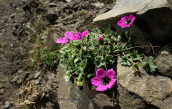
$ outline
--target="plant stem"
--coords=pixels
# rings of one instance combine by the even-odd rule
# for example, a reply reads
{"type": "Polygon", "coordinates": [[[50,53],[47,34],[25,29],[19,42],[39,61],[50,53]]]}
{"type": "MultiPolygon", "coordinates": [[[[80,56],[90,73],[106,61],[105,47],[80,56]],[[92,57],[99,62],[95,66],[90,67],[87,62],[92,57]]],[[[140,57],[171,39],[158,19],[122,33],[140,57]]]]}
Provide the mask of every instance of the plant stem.
{"type": "MultiPolygon", "coordinates": [[[[102,54],[104,58],[104,52],[105,54],[104,47],[106,46],[102,45],[103,49],[103,53],[102,54]]],[[[105,61],[105,66],[107,72],[107,68],[106,63],[105,61]]],[[[103,59],[106,59],[106,55],[105,58],[103,59]]]]}
{"type": "Polygon", "coordinates": [[[131,25],[130,28],[130,34],[128,39],[128,43],[130,41],[131,33],[131,25]]]}
{"type": "Polygon", "coordinates": [[[73,44],[69,42],[69,45],[70,43],[73,47],[73,44]]]}
{"type": "Polygon", "coordinates": [[[134,64],[136,64],[132,61],[127,57],[128,60],[134,64]]]}
{"type": "MultiPolygon", "coordinates": [[[[128,48],[122,50],[120,51],[124,51],[136,48],[137,48],[150,47],[162,47],[160,46],[153,46],[147,45],[144,45],[140,46],[136,46],[128,48]]],[[[117,50],[116,49],[116,51],[117,51],[117,50]]]]}

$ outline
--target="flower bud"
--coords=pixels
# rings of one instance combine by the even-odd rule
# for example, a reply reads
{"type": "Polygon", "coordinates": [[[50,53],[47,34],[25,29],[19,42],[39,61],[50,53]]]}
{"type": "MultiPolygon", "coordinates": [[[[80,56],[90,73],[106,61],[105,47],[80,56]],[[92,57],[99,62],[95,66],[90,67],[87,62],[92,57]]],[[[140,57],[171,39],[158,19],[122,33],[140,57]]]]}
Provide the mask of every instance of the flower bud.
{"type": "Polygon", "coordinates": [[[102,39],[106,37],[102,36],[98,38],[99,42],[102,43],[102,39]]]}

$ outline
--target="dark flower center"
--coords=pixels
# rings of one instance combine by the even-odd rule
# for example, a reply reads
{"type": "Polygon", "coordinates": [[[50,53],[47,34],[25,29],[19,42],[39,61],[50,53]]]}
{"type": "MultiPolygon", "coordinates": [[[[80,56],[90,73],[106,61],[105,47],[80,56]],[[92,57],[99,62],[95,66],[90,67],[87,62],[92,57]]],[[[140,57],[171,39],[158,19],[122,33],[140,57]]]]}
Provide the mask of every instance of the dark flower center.
{"type": "Polygon", "coordinates": [[[104,77],[103,79],[102,77],[102,84],[106,85],[107,84],[111,81],[110,80],[108,77],[104,77]]]}
{"type": "Polygon", "coordinates": [[[125,23],[126,25],[130,23],[131,21],[131,19],[127,18],[125,21],[125,23]]]}
{"type": "Polygon", "coordinates": [[[81,34],[79,34],[78,39],[82,39],[81,34]]]}
{"type": "Polygon", "coordinates": [[[78,39],[81,39],[83,37],[79,36],[78,35],[78,39]]]}
{"type": "Polygon", "coordinates": [[[70,38],[66,38],[66,40],[70,40],[70,38]]]}

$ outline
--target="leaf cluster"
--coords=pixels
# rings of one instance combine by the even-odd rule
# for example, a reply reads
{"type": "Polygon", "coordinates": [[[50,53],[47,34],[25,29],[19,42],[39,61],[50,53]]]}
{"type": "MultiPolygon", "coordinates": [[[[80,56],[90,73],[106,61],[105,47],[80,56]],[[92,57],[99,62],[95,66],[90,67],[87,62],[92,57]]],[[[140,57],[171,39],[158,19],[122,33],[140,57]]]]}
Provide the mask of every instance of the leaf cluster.
{"type": "Polygon", "coordinates": [[[98,37],[103,36],[103,35],[100,30],[98,33],[95,33],[90,30],[89,32],[89,36],[86,36],[82,41],[78,41],[74,40],[70,41],[69,43],[65,45],[59,53],[60,64],[66,69],[66,78],[65,76],[66,81],[69,81],[72,76],[77,76],[77,84],[80,86],[82,86],[85,81],[90,79],[95,76],[95,73],[97,69],[102,68],[104,69],[116,67],[114,65],[115,61],[115,57],[113,51],[113,45],[111,44],[114,40],[111,39],[113,38],[108,36],[112,36],[112,34],[106,33],[106,35],[102,43],[99,42],[98,37]]]}
{"type": "Polygon", "coordinates": [[[48,48],[46,49],[41,49],[38,51],[37,52],[35,57],[33,57],[39,60],[40,60],[42,65],[46,65],[48,68],[52,68],[53,67],[59,63],[59,61],[58,54],[57,56],[59,49],[60,51],[61,45],[56,45],[58,44],[55,45],[49,49],[48,48]]]}
{"type": "Polygon", "coordinates": [[[138,54],[138,50],[126,50],[128,51],[124,51],[122,52],[122,56],[120,58],[121,65],[128,66],[132,66],[133,68],[133,70],[138,70],[139,72],[139,66],[143,66],[141,67],[143,68],[148,72],[152,73],[156,71],[155,70],[159,67],[156,66],[156,62],[154,61],[154,57],[151,56],[146,59],[143,59],[143,57],[139,52],[138,54]]]}

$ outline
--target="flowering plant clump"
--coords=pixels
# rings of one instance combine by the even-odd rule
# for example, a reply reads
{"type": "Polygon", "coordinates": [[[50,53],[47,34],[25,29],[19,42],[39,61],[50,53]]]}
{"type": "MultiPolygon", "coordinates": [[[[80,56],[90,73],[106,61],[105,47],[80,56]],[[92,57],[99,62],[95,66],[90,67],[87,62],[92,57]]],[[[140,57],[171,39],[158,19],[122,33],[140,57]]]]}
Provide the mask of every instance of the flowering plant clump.
{"type": "Polygon", "coordinates": [[[97,87],[96,90],[97,91],[102,91],[103,92],[107,90],[108,89],[112,88],[115,83],[116,83],[115,74],[116,74],[114,70],[113,69],[113,68],[107,71],[107,72],[101,68],[99,69],[97,69],[96,74],[97,77],[94,77],[91,81],[92,85],[97,87]]]}
{"type": "MultiPolygon", "coordinates": [[[[78,86],[82,86],[85,81],[90,81],[91,79],[92,85],[97,86],[96,90],[99,91],[105,91],[109,88],[110,88],[115,84],[116,80],[114,79],[115,77],[115,72],[113,69],[117,70],[116,69],[116,64],[117,56],[120,56],[119,61],[120,59],[121,64],[127,66],[132,66],[134,70],[139,70],[139,66],[141,66],[149,72],[154,72],[157,67],[156,66],[154,61],[153,63],[153,58],[148,58],[143,60],[143,55],[139,54],[137,50],[132,50],[134,47],[128,42],[130,41],[126,41],[123,34],[116,32],[111,30],[111,26],[108,27],[110,28],[105,29],[103,34],[99,29],[97,33],[95,33],[91,30],[87,30],[82,33],[81,32],[77,32],[72,35],[71,32],[67,32],[62,40],[64,40],[59,44],[64,44],[64,42],[67,43],[63,47],[59,52],[58,57],[60,60],[60,64],[65,68],[66,72],[65,81],[69,81],[72,76],[78,77],[77,78],[77,84],[78,86]],[[107,71],[107,72],[102,69],[111,69],[107,71]],[[100,76],[101,74],[105,76],[100,76]],[[114,76],[109,76],[111,74],[114,76]],[[104,83],[106,84],[102,83],[102,82],[106,82],[104,83]],[[106,77],[105,81],[104,80],[106,77]]],[[[130,15],[129,18],[131,17],[130,15]]]]}
{"type": "Polygon", "coordinates": [[[100,43],[98,39],[99,37],[103,37],[101,33],[95,33],[90,30],[89,33],[87,30],[82,33],[78,32],[73,35],[69,43],[63,46],[62,50],[60,50],[59,55],[60,63],[66,70],[66,78],[65,76],[66,81],[69,81],[72,76],[77,76],[78,86],[82,86],[83,83],[87,80],[91,80],[91,78],[95,76],[94,72],[98,69],[101,68],[105,68],[105,66],[108,66],[108,68],[114,68],[115,58],[114,54],[113,53],[113,45],[109,43],[112,42],[116,41],[115,40],[114,38],[109,36],[109,35],[104,36],[105,38],[102,39],[103,45],[101,44],[100,43]],[[82,41],[80,40],[81,38],[82,40],[82,41]]]}
{"type": "MultiPolygon", "coordinates": [[[[137,66],[141,66],[148,72],[149,72],[153,73],[158,67],[156,66],[156,62],[152,61],[154,60],[154,57],[151,56],[146,59],[145,58],[142,62],[143,57],[139,54],[138,53],[137,49],[136,51],[135,49],[132,53],[130,49],[129,51],[130,48],[126,49],[128,48],[125,49],[127,50],[125,53],[125,50],[122,50],[122,54],[123,54],[120,59],[122,65],[132,66],[134,70],[139,70],[139,67],[137,66]]],[[[128,42],[130,41],[131,33],[131,25],[134,21],[135,20],[135,16],[132,14],[128,17],[129,16],[122,17],[120,21],[117,22],[118,25],[122,27],[120,28],[130,27],[130,35],[129,38],[127,34],[126,36],[128,37],[128,42]]],[[[127,31],[126,34],[128,33],[127,31]]],[[[125,45],[124,43],[124,45],[123,48],[125,45]]],[[[152,47],[151,45],[150,47],[152,47]]]]}

